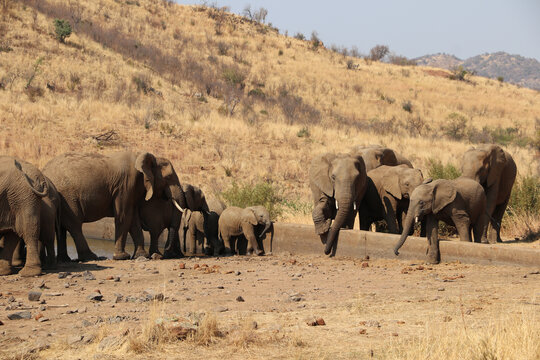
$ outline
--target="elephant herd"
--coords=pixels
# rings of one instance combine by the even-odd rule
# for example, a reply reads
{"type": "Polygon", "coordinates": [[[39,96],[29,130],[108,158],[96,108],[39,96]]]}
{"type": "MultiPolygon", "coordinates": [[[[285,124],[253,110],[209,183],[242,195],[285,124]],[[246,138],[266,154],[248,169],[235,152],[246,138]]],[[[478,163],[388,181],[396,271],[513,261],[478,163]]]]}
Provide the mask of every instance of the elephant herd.
{"type": "MultiPolygon", "coordinates": [[[[198,239],[207,255],[246,253],[264,254],[261,240],[270,232],[273,238],[273,224],[267,211],[262,205],[243,208],[227,207],[217,198],[206,198],[200,188],[189,184],[182,184],[170,161],[150,154],[125,151],[107,155],[67,153],[50,160],[41,171],[32,164],[10,156],[0,156],[0,275],[10,274],[13,266],[25,265],[18,274],[25,276],[41,275],[43,261],[52,266],[58,261],[70,261],[67,251],[66,238],[68,231],[74,240],[79,260],[93,260],[98,258],[90,249],[82,230],[83,223],[93,222],[106,217],[113,217],[115,226],[114,238],[115,244],[113,259],[121,260],[142,256],[173,258],[183,256],[187,242],[194,253],[198,239]],[[166,228],[168,233],[163,256],[158,250],[158,238],[166,228]],[[124,250],[128,233],[133,238],[134,252],[131,256],[124,250]],[[143,230],[148,231],[151,237],[149,252],[144,249],[143,230]]],[[[475,242],[494,243],[500,240],[500,224],[509,200],[517,170],[512,156],[497,145],[483,145],[469,150],[464,154],[461,166],[462,176],[453,180],[438,180],[424,179],[421,170],[413,168],[411,162],[391,149],[376,145],[355,147],[348,153],[326,153],[313,158],[309,168],[309,181],[314,203],[312,215],[316,232],[325,246],[324,253],[335,255],[340,228],[352,229],[357,215],[360,229],[365,230],[384,219],[389,233],[402,234],[394,250],[396,255],[419,220],[428,242],[428,262],[439,263],[438,220],[455,226],[462,241],[471,241],[471,230],[475,242]]]]}
{"type": "Polygon", "coordinates": [[[471,241],[471,230],[475,242],[488,243],[500,242],[500,232],[501,222],[508,203],[517,172],[516,164],[510,154],[497,145],[487,144],[468,150],[463,156],[461,166],[462,176],[453,180],[438,180],[424,179],[421,170],[413,168],[411,162],[391,149],[376,145],[354,147],[349,153],[326,153],[312,159],[309,170],[309,178],[314,204],[312,215],[316,231],[325,247],[325,254],[335,255],[340,228],[352,229],[357,213],[361,230],[368,230],[374,222],[385,220],[389,233],[402,234],[394,250],[396,255],[414,229],[415,222],[421,221],[422,235],[428,238],[428,263],[440,263],[440,256],[438,234],[438,224],[439,220],[456,227],[461,241],[471,241]]]}
{"type": "Polygon", "coordinates": [[[58,261],[70,261],[67,251],[66,238],[68,231],[73,238],[79,261],[94,260],[98,258],[91,250],[82,231],[83,223],[93,222],[106,217],[113,217],[115,228],[114,236],[115,246],[113,259],[121,260],[142,256],[150,256],[171,258],[183,256],[180,243],[182,237],[186,249],[186,241],[190,244],[192,253],[196,251],[196,238],[206,243],[205,252],[214,254],[243,252],[264,254],[260,240],[269,232],[273,233],[273,226],[268,211],[262,206],[244,208],[227,207],[217,199],[207,199],[199,187],[188,184],[182,184],[170,161],[147,153],[136,153],[125,151],[107,155],[70,153],[61,155],[49,161],[41,171],[32,164],[10,156],[0,156],[0,275],[10,274],[13,266],[25,265],[18,274],[22,276],[33,276],[41,274],[43,261],[52,268],[58,261]],[[163,255],[158,251],[158,238],[165,228],[168,234],[163,255]],[[128,233],[132,237],[134,245],[134,255],[127,254],[125,247],[128,233]],[[149,252],[144,249],[143,229],[149,232],[151,238],[149,252]],[[55,236],[57,243],[56,252],[54,244],[55,236]]]}

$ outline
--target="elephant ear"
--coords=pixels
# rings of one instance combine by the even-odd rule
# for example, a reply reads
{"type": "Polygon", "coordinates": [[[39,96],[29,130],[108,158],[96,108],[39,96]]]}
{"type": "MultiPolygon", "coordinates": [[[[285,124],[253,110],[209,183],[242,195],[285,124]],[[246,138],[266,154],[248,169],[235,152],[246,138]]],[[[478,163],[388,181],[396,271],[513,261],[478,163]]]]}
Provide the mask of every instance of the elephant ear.
{"type": "Polygon", "coordinates": [[[199,187],[189,184],[183,184],[182,187],[185,194],[186,201],[188,210],[189,209],[192,211],[200,211],[204,210],[208,211],[208,206],[204,195],[202,191],[199,187]]]}
{"type": "Polygon", "coordinates": [[[386,148],[382,148],[376,155],[377,159],[381,165],[396,166],[397,164],[397,158],[395,153],[392,149],[386,148]]]}
{"type": "Polygon", "coordinates": [[[399,200],[403,199],[402,198],[402,195],[399,178],[397,174],[393,174],[389,176],[385,176],[383,179],[383,184],[385,191],[389,193],[394,197],[399,200]]]}
{"type": "Polygon", "coordinates": [[[144,185],[146,190],[146,194],[145,199],[147,202],[152,197],[154,192],[155,178],[155,172],[157,167],[156,158],[150,153],[145,152],[138,155],[135,161],[135,169],[143,174],[144,180],[144,185]]]}
{"type": "Polygon", "coordinates": [[[434,214],[436,214],[441,211],[444,207],[448,205],[456,199],[457,193],[456,188],[452,181],[446,180],[441,181],[437,182],[433,185],[433,191],[432,210],[434,214]]]}
{"type": "Polygon", "coordinates": [[[310,165],[309,172],[310,180],[325,194],[329,197],[334,197],[334,191],[333,184],[330,178],[330,176],[332,169],[332,161],[336,158],[335,154],[326,153],[328,154],[321,155],[313,159],[310,165]]]}
{"type": "Polygon", "coordinates": [[[242,220],[243,222],[247,222],[254,226],[258,224],[258,222],[255,211],[252,209],[248,209],[245,209],[242,215],[242,220]]]}
{"type": "Polygon", "coordinates": [[[501,174],[505,166],[507,161],[506,156],[504,150],[500,147],[496,145],[491,145],[488,150],[489,152],[487,161],[489,161],[489,171],[487,177],[487,187],[489,187],[500,181],[501,174]]]}

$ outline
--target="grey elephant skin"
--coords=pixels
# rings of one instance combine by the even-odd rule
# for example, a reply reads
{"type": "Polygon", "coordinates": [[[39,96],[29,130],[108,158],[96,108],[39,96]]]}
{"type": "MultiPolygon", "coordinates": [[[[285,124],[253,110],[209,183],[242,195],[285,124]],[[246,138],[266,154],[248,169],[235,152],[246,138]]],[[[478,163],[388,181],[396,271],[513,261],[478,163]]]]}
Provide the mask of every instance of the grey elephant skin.
{"type": "Polygon", "coordinates": [[[368,230],[373,223],[381,220],[385,220],[387,224],[389,233],[400,234],[402,230],[402,222],[403,214],[406,213],[409,206],[409,199],[414,189],[424,181],[421,170],[409,168],[407,165],[391,166],[383,165],[368,172],[367,187],[366,192],[360,206],[359,214],[361,230],[368,230]]]}
{"type": "Polygon", "coordinates": [[[462,164],[462,176],[470,178],[475,180],[481,184],[485,191],[487,199],[487,212],[491,220],[488,229],[487,240],[491,243],[500,242],[500,225],[511,195],[512,188],[517,174],[517,168],[512,156],[498,145],[489,144],[476,147],[469,150],[464,154],[462,164]]]}
{"type": "Polygon", "coordinates": [[[226,208],[222,213],[218,222],[219,234],[227,253],[232,254],[236,254],[235,239],[237,243],[239,238],[241,242],[241,236],[244,236],[247,241],[247,253],[251,255],[254,251],[256,255],[264,255],[264,249],[259,244],[269,230],[273,235],[273,225],[268,210],[262,206],[254,206],[243,208],[232,206],[226,208]]]}
{"type": "Polygon", "coordinates": [[[195,255],[197,248],[197,241],[202,245],[205,255],[212,255],[217,256],[222,246],[219,236],[218,229],[219,218],[226,207],[224,203],[213,195],[207,198],[208,212],[204,211],[186,211],[182,219],[180,229],[180,240],[183,244],[184,253],[186,250],[186,243],[190,245],[190,252],[195,255]]]}
{"type": "Polygon", "coordinates": [[[393,166],[404,165],[410,168],[413,168],[412,163],[406,158],[392,149],[378,145],[360,145],[353,147],[350,153],[354,156],[360,156],[363,158],[367,172],[368,172],[382,165],[393,166]]]}
{"type": "Polygon", "coordinates": [[[0,258],[0,275],[6,275],[12,272],[11,266],[15,251],[21,239],[26,247],[26,258],[25,265],[18,275],[25,276],[31,276],[40,275],[42,271],[42,262],[40,258],[41,248],[45,245],[47,249],[47,256],[50,263],[54,264],[54,247],[55,225],[57,221],[58,197],[53,184],[33,165],[19,159],[7,156],[0,156],[0,233],[3,237],[3,247],[0,258]]]}
{"type": "Polygon", "coordinates": [[[335,255],[340,228],[353,228],[355,217],[364,196],[367,185],[366,167],[363,158],[359,155],[325,153],[312,159],[309,169],[310,186],[314,203],[314,208],[312,214],[316,233],[320,235],[321,241],[325,246],[325,254],[335,255]]]}
{"type": "MultiPolygon", "coordinates": [[[[183,184],[181,185],[186,201],[186,207],[183,214],[173,205],[173,202],[162,197],[153,197],[148,201],[141,203],[139,209],[139,215],[141,222],[142,228],[150,233],[151,239],[150,247],[149,251],[150,255],[155,254],[161,255],[158,248],[158,243],[159,237],[164,230],[168,228],[168,235],[163,256],[166,258],[177,258],[183,256],[179,243],[182,232],[180,228],[185,217],[189,215],[194,211],[208,212],[208,205],[202,191],[197,187],[190,184],[183,184]]],[[[161,158],[158,162],[167,160],[161,158]]]]}
{"type": "Polygon", "coordinates": [[[428,242],[428,263],[440,263],[440,257],[438,233],[438,221],[441,220],[448,224],[456,227],[461,241],[471,241],[471,229],[472,229],[475,241],[480,243],[485,235],[488,219],[486,212],[486,197],[483,189],[475,180],[461,177],[454,180],[447,180],[441,179],[420,185],[411,194],[409,207],[401,237],[394,250],[395,254],[399,255],[399,250],[406,240],[416,219],[426,218],[426,230],[428,242]]]}
{"type": "Polygon", "coordinates": [[[153,196],[166,198],[176,202],[179,207],[184,208],[186,201],[177,175],[171,163],[167,160],[157,161],[154,155],[147,153],[136,153],[125,151],[107,155],[99,154],[84,154],[70,153],[58,156],[50,161],[43,170],[44,174],[51,179],[56,186],[61,198],[61,225],[58,237],[58,258],[62,261],[69,261],[66,246],[66,231],[70,232],[75,242],[79,260],[89,260],[98,258],[89,248],[82,231],[82,224],[99,220],[105,217],[114,217],[115,225],[115,249],[113,258],[119,260],[131,258],[125,251],[125,244],[128,231],[132,236],[135,246],[134,256],[148,256],[144,249],[143,236],[138,214],[138,208],[142,202],[150,200],[153,196]]]}

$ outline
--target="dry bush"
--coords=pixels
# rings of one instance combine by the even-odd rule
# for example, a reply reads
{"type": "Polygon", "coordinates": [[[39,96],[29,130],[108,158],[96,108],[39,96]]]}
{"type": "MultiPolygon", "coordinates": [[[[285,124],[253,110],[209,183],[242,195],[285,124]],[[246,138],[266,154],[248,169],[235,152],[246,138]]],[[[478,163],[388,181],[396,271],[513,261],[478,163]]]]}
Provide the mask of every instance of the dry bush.
{"type": "Polygon", "coordinates": [[[198,325],[196,330],[188,340],[191,341],[197,345],[202,346],[208,346],[215,343],[225,335],[220,331],[217,318],[215,314],[210,312],[206,313],[198,325]]]}

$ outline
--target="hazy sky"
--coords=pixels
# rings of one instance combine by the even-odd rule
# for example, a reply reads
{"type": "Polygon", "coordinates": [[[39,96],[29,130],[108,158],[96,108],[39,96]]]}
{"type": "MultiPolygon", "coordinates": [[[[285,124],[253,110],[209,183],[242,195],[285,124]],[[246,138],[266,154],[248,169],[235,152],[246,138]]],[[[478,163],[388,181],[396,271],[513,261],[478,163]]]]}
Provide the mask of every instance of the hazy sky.
{"type": "MultiPolygon", "coordinates": [[[[271,0],[210,0],[206,3],[215,3],[219,6],[229,6],[232,12],[241,13],[248,3],[253,10],[263,7],[269,11],[266,20],[278,28],[282,34],[286,29],[291,36],[301,31],[308,39],[314,29],[326,46],[333,44],[349,47],[356,46],[361,53],[368,53],[370,48],[378,44],[388,45],[393,52],[411,58],[441,52],[453,54],[463,59],[486,52],[504,51],[513,54],[540,59],[540,0],[369,0],[329,0],[271,0]]],[[[201,4],[201,1],[176,0],[179,4],[201,4]]]]}

